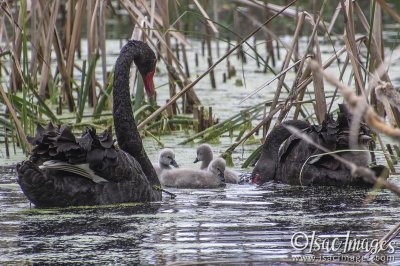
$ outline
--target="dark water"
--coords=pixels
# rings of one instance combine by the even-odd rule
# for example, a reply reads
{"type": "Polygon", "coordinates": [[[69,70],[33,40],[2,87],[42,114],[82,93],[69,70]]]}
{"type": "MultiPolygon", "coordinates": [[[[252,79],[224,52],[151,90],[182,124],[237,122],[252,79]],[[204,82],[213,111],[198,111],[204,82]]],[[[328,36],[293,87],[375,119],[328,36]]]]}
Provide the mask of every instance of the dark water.
{"type": "MultiPolygon", "coordinates": [[[[399,221],[400,213],[399,198],[388,191],[380,192],[372,202],[364,203],[369,191],[359,189],[317,188],[304,188],[273,184],[260,188],[250,185],[228,185],[225,189],[205,190],[169,190],[178,195],[174,200],[165,195],[162,202],[140,205],[131,204],[94,207],[40,210],[32,208],[14,181],[14,173],[4,173],[1,179],[0,192],[0,264],[64,263],[91,264],[159,264],[207,262],[223,261],[223,264],[243,264],[251,262],[256,265],[270,264],[295,265],[299,262],[293,262],[300,254],[313,255],[340,255],[341,251],[323,251],[296,250],[291,244],[293,233],[302,232],[311,237],[313,231],[321,238],[339,238],[343,240],[349,230],[351,238],[366,239],[370,241],[381,238],[399,221]]],[[[400,262],[400,246],[394,245],[394,253],[382,253],[390,261],[383,264],[395,265],[400,262]]],[[[362,256],[366,252],[352,252],[343,254],[349,256],[362,256]]]]}

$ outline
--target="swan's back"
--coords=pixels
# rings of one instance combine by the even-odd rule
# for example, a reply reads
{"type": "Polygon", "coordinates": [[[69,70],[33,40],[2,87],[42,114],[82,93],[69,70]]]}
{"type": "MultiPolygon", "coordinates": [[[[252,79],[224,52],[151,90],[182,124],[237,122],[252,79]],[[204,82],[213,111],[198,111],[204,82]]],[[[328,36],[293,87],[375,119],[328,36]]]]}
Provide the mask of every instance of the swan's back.
{"type": "MultiPolygon", "coordinates": [[[[278,164],[275,180],[285,183],[297,185],[327,185],[332,186],[355,185],[367,185],[362,179],[352,177],[350,171],[345,165],[328,155],[318,156],[322,151],[298,137],[293,135],[289,138],[280,151],[278,164]]],[[[349,149],[349,120],[348,114],[340,113],[337,121],[329,117],[319,126],[311,126],[303,132],[315,142],[331,151],[345,150],[349,149]]],[[[348,151],[336,154],[354,163],[359,166],[367,167],[370,161],[369,151],[363,151],[351,152],[348,151]]],[[[360,136],[369,136],[370,130],[363,124],[361,124],[360,132],[360,136]]],[[[361,145],[360,149],[366,150],[365,146],[361,145]]]]}
{"type": "Polygon", "coordinates": [[[161,184],[168,187],[187,188],[196,188],[200,189],[209,188],[215,188],[220,187],[225,185],[223,178],[223,173],[225,169],[225,161],[221,158],[217,158],[211,162],[207,170],[207,171],[196,169],[174,169],[167,171],[162,172],[160,179],[161,184]]]}

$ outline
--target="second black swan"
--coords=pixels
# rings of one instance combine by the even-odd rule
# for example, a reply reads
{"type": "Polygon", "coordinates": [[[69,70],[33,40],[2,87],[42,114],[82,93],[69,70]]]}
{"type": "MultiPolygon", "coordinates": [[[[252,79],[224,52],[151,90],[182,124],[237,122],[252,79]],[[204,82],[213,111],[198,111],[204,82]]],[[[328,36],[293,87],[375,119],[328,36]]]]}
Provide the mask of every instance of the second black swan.
{"type": "Polygon", "coordinates": [[[118,146],[115,145],[109,129],[98,136],[93,129],[89,129],[79,138],[75,138],[69,126],[54,127],[51,123],[45,128],[38,126],[36,136],[30,140],[34,147],[30,158],[17,166],[17,180],[27,198],[38,207],[63,207],[77,205],[93,205],[132,202],[157,201],[161,199],[160,183],[156,173],[145,151],[133,116],[129,92],[129,75],[132,62],[134,62],[142,76],[147,94],[152,97],[155,93],[153,82],[153,75],[155,70],[156,56],[148,45],[140,41],[131,40],[122,49],[116,62],[113,85],[113,116],[118,146]]]}
{"type": "MultiPolygon", "coordinates": [[[[256,165],[252,173],[252,183],[261,184],[270,181],[275,181],[288,184],[297,185],[302,185],[355,186],[370,187],[374,185],[366,181],[361,177],[353,177],[349,169],[343,164],[329,155],[318,156],[318,154],[325,153],[317,148],[298,137],[292,135],[283,125],[289,125],[297,128],[317,143],[325,147],[330,151],[349,150],[349,131],[351,115],[346,111],[345,106],[340,106],[342,111],[338,113],[338,119],[334,120],[330,115],[320,126],[313,126],[306,122],[297,120],[289,120],[274,128],[267,137],[263,145],[261,156],[256,165]],[[281,146],[286,141],[282,148],[281,146]]],[[[359,166],[368,167],[370,160],[370,155],[369,151],[346,151],[336,154],[354,163],[359,166]]],[[[365,150],[366,141],[370,140],[370,130],[365,124],[361,124],[359,138],[360,149],[365,150]]],[[[380,166],[373,169],[377,174],[385,167],[380,166]]]]}

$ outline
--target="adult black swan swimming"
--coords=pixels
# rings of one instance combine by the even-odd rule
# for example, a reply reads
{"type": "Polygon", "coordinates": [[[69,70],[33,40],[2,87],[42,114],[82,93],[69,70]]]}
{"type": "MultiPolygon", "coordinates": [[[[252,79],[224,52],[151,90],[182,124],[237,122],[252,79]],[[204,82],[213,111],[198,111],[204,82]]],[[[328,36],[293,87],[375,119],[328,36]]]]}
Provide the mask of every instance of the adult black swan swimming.
{"type": "Polygon", "coordinates": [[[98,136],[93,129],[89,129],[79,138],[75,138],[69,126],[53,127],[52,123],[45,128],[38,126],[35,138],[28,139],[34,146],[30,158],[17,166],[17,180],[27,198],[38,207],[61,207],[77,205],[92,205],[131,202],[156,201],[161,199],[161,192],[158,188],[160,184],[156,173],[144,149],[132,112],[129,91],[129,77],[130,67],[133,61],[142,76],[147,94],[151,96],[155,95],[153,80],[155,69],[156,58],[154,53],[148,45],[140,41],[131,40],[122,49],[116,62],[113,85],[113,115],[116,135],[119,147],[115,146],[111,134],[111,130],[107,130],[98,136]]]}
{"type": "MultiPolygon", "coordinates": [[[[351,116],[344,106],[340,106],[341,111],[339,112],[337,121],[330,116],[319,126],[312,126],[307,122],[296,120],[289,120],[274,128],[267,137],[263,145],[261,156],[256,165],[252,173],[252,182],[260,184],[270,181],[275,181],[288,184],[297,185],[319,185],[342,186],[350,185],[355,186],[364,186],[368,187],[373,186],[361,177],[353,177],[349,168],[331,156],[327,155],[318,156],[322,151],[298,137],[292,135],[284,126],[289,125],[299,129],[314,141],[332,151],[345,150],[349,150],[349,128],[351,116]],[[280,145],[286,140],[287,141],[280,150],[280,145]]],[[[354,152],[346,151],[337,154],[359,166],[368,167],[370,160],[370,153],[360,151],[354,152]]],[[[366,141],[370,139],[370,130],[365,124],[361,124],[359,137],[360,149],[365,150],[366,141]]],[[[378,174],[384,168],[381,166],[372,169],[378,174]]]]}

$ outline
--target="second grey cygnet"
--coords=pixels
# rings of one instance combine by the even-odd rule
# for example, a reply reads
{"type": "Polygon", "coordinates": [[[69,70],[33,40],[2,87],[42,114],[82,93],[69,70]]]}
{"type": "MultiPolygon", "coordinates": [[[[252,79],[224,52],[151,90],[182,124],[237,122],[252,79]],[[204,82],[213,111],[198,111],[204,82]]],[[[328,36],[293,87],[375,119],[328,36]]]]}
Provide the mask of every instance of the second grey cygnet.
{"type": "MultiPolygon", "coordinates": [[[[201,161],[201,165],[200,169],[203,170],[207,169],[210,163],[213,159],[213,155],[212,148],[209,144],[201,144],[197,149],[197,155],[195,160],[194,163],[201,161]]],[[[232,170],[225,168],[224,177],[225,177],[225,181],[226,183],[230,183],[237,184],[239,181],[239,177],[237,173],[232,170]]]]}

